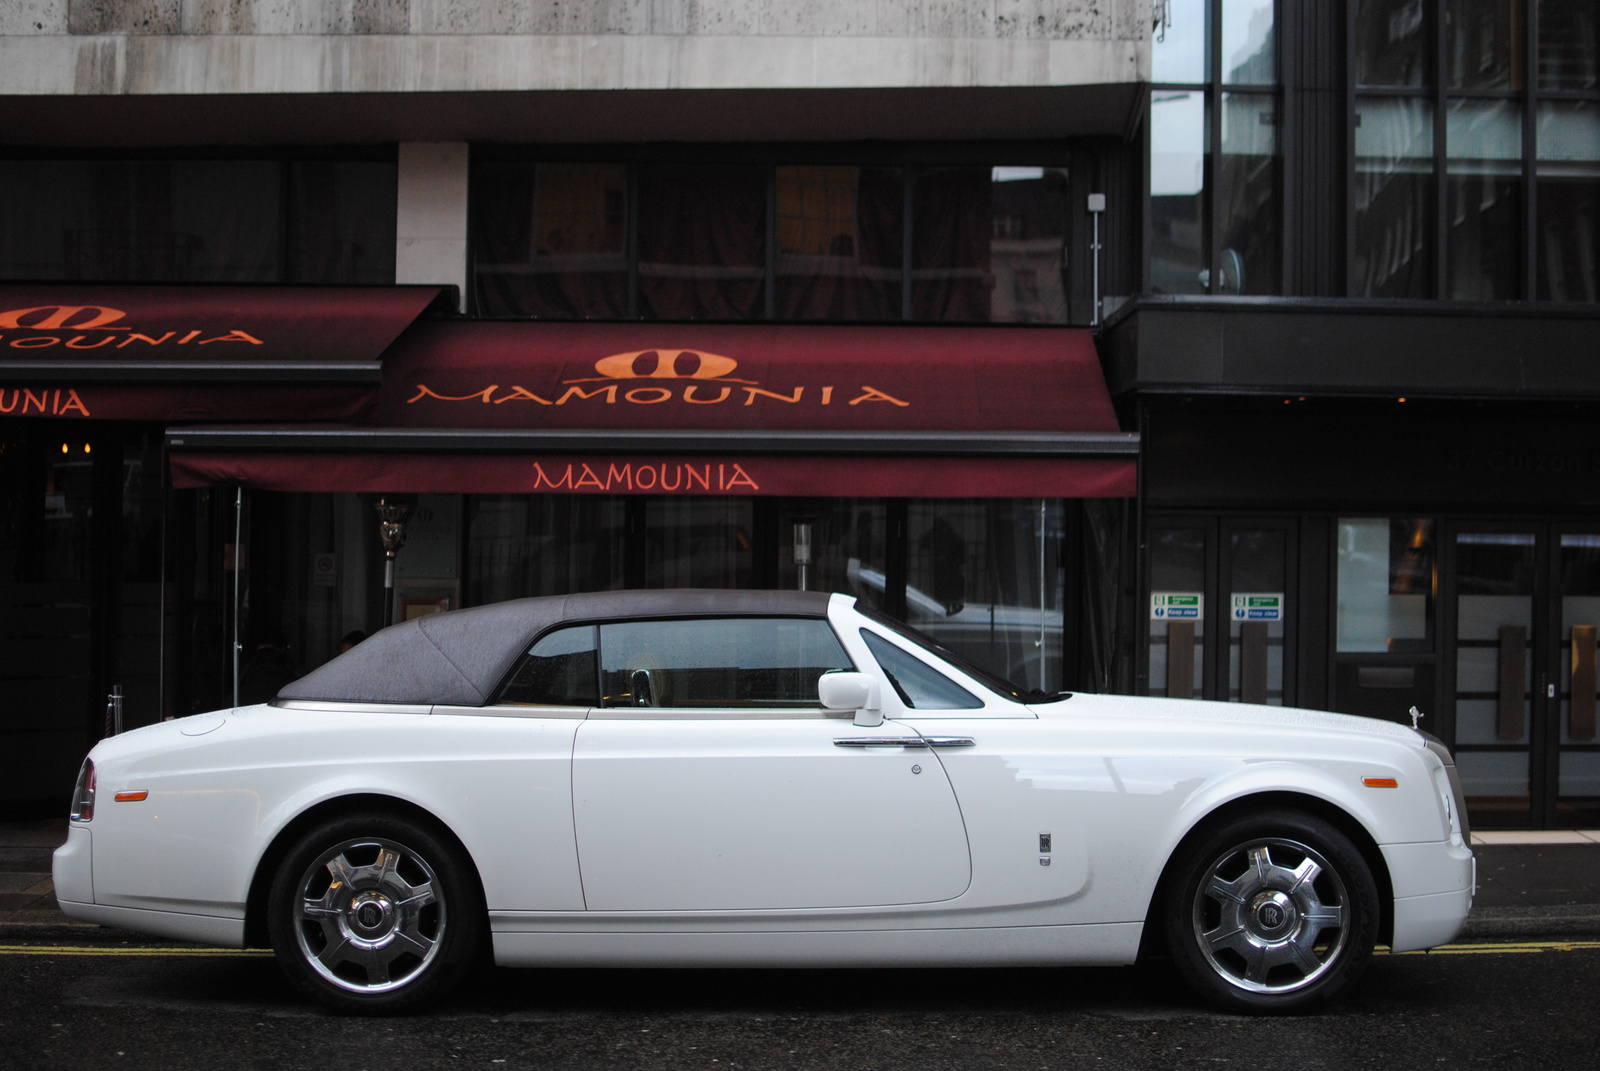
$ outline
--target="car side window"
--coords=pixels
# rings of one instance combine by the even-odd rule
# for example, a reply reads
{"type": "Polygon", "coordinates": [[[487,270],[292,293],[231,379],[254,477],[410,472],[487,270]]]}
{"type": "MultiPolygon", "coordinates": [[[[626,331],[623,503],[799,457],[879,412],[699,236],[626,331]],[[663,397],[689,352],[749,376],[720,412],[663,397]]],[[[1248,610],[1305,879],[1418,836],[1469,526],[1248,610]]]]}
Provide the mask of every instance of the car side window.
{"type": "Polygon", "coordinates": [[[689,707],[778,708],[819,707],[817,679],[828,670],[855,668],[825,620],[775,617],[625,622],[600,626],[603,702],[606,707],[684,708],[689,707]]]}
{"type": "Polygon", "coordinates": [[[863,628],[861,636],[907,708],[925,710],[980,709],[984,704],[976,696],[880,636],[863,628]]]}
{"type": "Polygon", "coordinates": [[[593,624],[557,629],[539,638],[527,653],[498,697],[497,703],[524,705],[595,706],[598,702],[596,628],[593,624]]]}

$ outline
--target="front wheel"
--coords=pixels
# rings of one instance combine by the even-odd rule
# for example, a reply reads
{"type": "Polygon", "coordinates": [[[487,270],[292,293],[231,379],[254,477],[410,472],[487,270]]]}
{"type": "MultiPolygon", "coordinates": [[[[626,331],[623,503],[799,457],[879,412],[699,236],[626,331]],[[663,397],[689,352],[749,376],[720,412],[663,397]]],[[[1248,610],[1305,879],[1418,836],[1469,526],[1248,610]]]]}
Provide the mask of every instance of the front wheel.
{"type": "Polygon", "coordinates": [[[1325,821],[1307,814],[1288,813],[1275,816],[1244,816],[1225,823],[1186,847],[1176,865],[1177,883],[1167,903],[1166,933],[1176,963],[1190,984],[1209,999],[1227,1009],[1260,1014],[1298,1011],[1332,998],[1357,978],[1371,957],[1379,926],[1379,895],[1369,866],[1349,838],[1325,821]]]}
{"type": "Polygon", "coordinates": [[[459,981],[482,947],[484,912],[468,867],[459,850],[428,828],[387,814],[358,814],[327,821],[305,834],[286,855],[275,877],[269,900],[269,932],[277,959],[291,981],[313,998],[342,1011],[372,1014],[403,1012],[440,998],[459,981]]]}

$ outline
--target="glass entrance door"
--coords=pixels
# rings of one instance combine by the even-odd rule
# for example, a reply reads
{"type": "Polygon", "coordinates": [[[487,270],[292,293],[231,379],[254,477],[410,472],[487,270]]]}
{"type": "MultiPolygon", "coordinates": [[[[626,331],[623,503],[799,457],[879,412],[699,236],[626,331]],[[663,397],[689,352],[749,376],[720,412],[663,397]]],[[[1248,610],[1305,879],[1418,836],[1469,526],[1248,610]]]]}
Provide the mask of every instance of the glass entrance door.
{"type": "Polygon", "coordinates": [[[1453,740],[1473,822],[1480,828],[1511,827],[1553,828],[1588,827],[1600,822],[1600,741],[1596,738],[1597,656],[1600,645],[1600,527],[1534,524],[1509,526],[1457,524],[1449,537],[1451,597],[1445,641],[1453,684],[1453,740]]]}

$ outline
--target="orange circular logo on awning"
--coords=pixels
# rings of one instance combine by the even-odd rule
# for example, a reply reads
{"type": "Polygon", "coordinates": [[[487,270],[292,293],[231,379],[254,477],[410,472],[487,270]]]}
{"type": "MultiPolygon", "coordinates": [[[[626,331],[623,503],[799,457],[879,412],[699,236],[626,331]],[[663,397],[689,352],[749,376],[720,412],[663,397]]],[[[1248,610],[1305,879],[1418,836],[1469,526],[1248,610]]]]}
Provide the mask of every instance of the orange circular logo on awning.
{"type": "Polygon", "coordinates": [[[651,378],[660,379],[714,379],[727,375],[736,369],[738,363],[732,358],[702,351],[672,348],[658,348],[614,354],[596,361],[595,370],[606,378],[619,379],[651,378]]]}

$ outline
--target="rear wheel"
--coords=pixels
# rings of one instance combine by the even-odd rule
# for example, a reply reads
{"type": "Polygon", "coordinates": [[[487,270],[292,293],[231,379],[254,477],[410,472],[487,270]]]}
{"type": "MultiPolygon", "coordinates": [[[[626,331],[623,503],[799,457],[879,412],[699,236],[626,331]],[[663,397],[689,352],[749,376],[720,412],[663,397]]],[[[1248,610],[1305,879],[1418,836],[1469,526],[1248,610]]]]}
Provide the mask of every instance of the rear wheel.
{"type": "Polygon", "coordinates": [[[440,998],[458,983],[482,949],[485,915],[468,862],[455,847],[430,829],[392,815],[365,813],[333,819],[305,833],[286,856],[274,879],[268,906],[269,931],[277,959],[291,981],[313,998],[342,1011],[374,1014],[408,1011],[440,998]]]}
{"type": "Polygon", "coordinates": [[[1176,864],[1177,883],[1167,904],[1166,931],[1175,962],[1188,981],[1211,1001],[1236,1012],[1275,1013],[1302,1010],[1332,998],[1357,978],[1371,957],[1380,921],[1377,888],[1369,867],[1351,840],[1327,822],[1307,814],[1289,813],[1275,816],[1243,816],[1224,823],[1186,847],[1176,864]]]}

